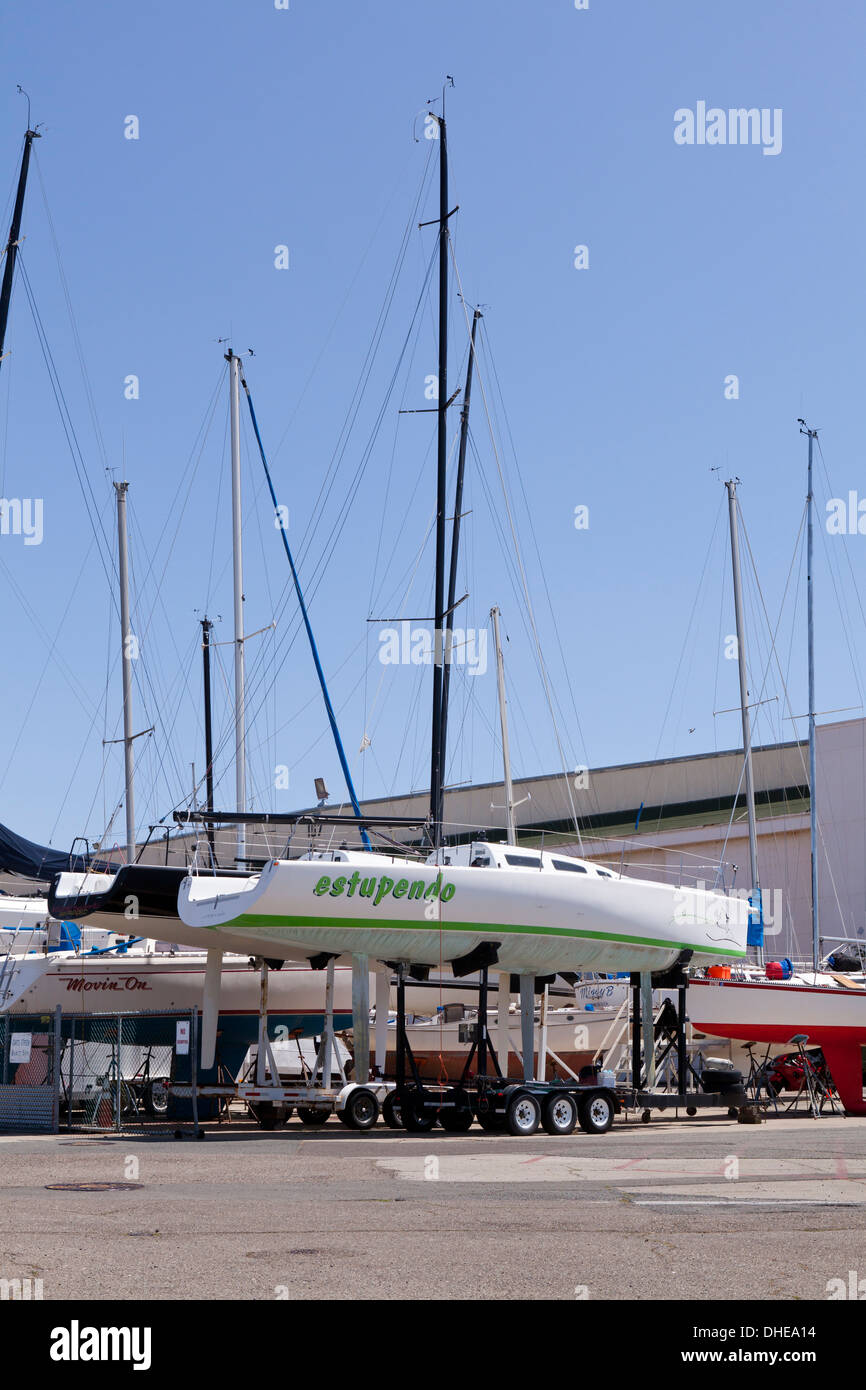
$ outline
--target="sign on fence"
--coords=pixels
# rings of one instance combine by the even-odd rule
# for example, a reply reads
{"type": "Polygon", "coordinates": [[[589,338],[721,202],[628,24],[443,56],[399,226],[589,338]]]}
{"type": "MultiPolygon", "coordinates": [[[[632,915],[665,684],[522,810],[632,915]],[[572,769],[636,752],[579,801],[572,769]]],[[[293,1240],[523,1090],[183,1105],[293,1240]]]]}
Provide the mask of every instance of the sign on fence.
{"type": "Polygon", "coordinates": [[[32,1041],[32,1033],[13,1033],[10,1039],[10,1049],[9,1060],[11,1064],[29,1063],[31,1059],[32,1041]]]}

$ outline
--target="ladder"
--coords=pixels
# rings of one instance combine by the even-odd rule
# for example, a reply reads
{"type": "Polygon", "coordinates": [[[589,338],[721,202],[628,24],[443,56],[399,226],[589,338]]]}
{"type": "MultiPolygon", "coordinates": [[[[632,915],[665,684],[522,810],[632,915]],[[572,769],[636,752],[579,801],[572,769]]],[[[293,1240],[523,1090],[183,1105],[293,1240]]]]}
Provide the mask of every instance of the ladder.
{"type": "MultiPolygon", "coordinates": [[[[631,1002],[628,994],[622,1002],[604,1037],[594,1053],[593,1063],[603,1062],[607,1068],[614,1071],[618,1083],[630,1084],[631,1056],[631,1002]]],[[[656,1087],[664,1088],[672,1083],[672,1073],[677,1059],[671,1053],[667,1028],[658,1026],[665,1020],[669,1001],[663,998],[653,1012],[653,1029],[656,1064],[656,1087]]]]}

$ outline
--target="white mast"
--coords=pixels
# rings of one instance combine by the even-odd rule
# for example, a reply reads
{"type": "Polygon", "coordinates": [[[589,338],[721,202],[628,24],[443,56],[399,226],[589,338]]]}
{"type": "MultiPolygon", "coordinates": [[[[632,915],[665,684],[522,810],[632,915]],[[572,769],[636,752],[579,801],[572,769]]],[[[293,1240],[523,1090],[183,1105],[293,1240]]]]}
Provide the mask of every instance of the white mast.
{"type": "Polygon", "coordinates": [[[745,788],[749,834],[750,882],[753,906],[760,910],[760,889],[757,852],[756,818],[753,779],[751,730],[748,698],[745,632],[740,565],[738,524],[737,480],[729,480],[726,484],[728,496],[735,613],[737,636],[737,651],[745,767],[745,788]]]}
{"type": "Polygon", "coordinates": [[[128,553],[126,505],[128,482],[114,483],[117,498],[118,545],[122,650],[123,707],[125,783],[126,849],[128,862],[133,863],[135,856],[134,758],[133,754],[132,673],[131,662],[133,658],[129,609],[128,553]]]}
{"type": "MultiPolygon", "coordinates": [[[[245,677],[243,591],[240,441],[239,404],[240,360],[230,348],[226,356],[230,369],[230,413],[233,545],[235,712],[236,810],[243,812],[247,810],[245,759],[245,677]]],[[[240,822],[237,826],[237,859],[245,859],[245,826],[240,822]]]]}
{"type": "Polygon", "coordinates": [[[507,707],[504,677],[504,665],[499,626],[500,611],[497,605],[490,610],[493,626],[497,668],[497,681],[503,752],[505,803],[507,832],[507,842],[513,845],[517,843],[514,816],[514,807],[510,760],[510,752],[507,719],[507,707]]]}

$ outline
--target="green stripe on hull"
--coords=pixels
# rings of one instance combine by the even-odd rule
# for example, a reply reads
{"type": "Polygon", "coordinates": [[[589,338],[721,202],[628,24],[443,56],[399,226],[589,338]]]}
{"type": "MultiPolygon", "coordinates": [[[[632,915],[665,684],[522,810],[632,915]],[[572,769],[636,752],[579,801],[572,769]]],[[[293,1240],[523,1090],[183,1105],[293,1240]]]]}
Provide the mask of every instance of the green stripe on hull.
{"type": "MultiPolygon", "coordinates": [[[[711,955],[718,955],[721,947],[603,932],[565,928],[549,928],[520,925],[447,921],[439,924],[439,930],[452,932],[509,934],[608,941],[629,945],[655,947],[666,950],[686,950],[711,955]]],[[[437,930],[437,924],[433,922],[420,923],[411,919],[382,919],[378,922],[358,918],[308,917],[243,914],[237,918],[219,925],[226,927],[239,926],[248,927],[316,929],[320,927],[342,929],[389,930],[437,930]]],[[[746,950],[725,949],[725,956],[747,958],[746,950]]]]}

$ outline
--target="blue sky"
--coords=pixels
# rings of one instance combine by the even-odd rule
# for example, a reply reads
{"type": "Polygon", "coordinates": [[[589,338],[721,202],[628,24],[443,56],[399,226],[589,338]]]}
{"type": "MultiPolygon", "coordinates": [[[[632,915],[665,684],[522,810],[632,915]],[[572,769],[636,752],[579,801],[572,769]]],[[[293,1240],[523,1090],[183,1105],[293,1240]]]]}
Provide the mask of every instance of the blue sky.
{"type": "MultiPolygon", "coordinates": [[[[425,407],[424,380],[436,370],[435,304],[430,295],[401,355],[436,233],[413,228],[392,306],[333,488],[320,495],[431,150],[417,115],[452,73],[448,104],[455,252],[467,299],[485,306],[483,371],[491,410],[501,387],[500,440],[568,762],[600,765],[735,746],[737,682],[722,645],[733,624],[720,480],[735,474],[770,623],[777,622],[803,506],[806,453],[795,418],[819,426],[830,484],[816,461],[818,520],[828,497],[866,491],[860,406],[864,360],[862,71],[866,16],[855,7],[735,0],[726,6],[558,0],[423,4],[245,0],[74,7],[50,2],[5,13],[0,50],[0,198],[13,190],[26,116],[20,82],[44,131],[25,206],[23,258],[107,537],[113,537],[113,496],[106,466],[129,479],[136,629],[141,638],[136,725],[157,730],[139,743],[138,830],[161,818],[203,772],[197,620],[207,608],[223,642],[231,637],[229,488],[221,337],[254,352],[248,378],[301,572],[357,784],[369,796],[423,786],[427,773],[430,670],[380,665],[372,617],[428,613],[432,600],[432,548],[418,554],[435,503],[433,416],[396,414],[425,407]],[[706,106],[782,109],[782,149],[675,144],[674,112],[706,106]],[[363,479],[324,572],[315,568],[363,459],[363,479]],[[51,233],[53,224],[86,372],[85,384],[51,233]],[[574,246],[589,247],[589,269],[574,269],[574,246]],[[274,268],[275,246],[289,246],[289,270],[274,268]],[[589,529],[574,529],[575,506],[589,506],[589,529]],[[128,375],[140,378],[139,400],[123,398],[128,375]],[[123,138],[128,115],[139,117],[139,139],[123,138]],[[739,377],[739,399],[724,398],[728,375],[739,377]]],[[[44,499],[43,544],[0,536],[6,652],[0,768],[0,818],[36,840],[102,835],[123,793],[119,727],[120,683],[114,603],[18,277],[0,379],[0,461],[3,496],[44,499]]],[[[278,625],[249,644],[253,804],[282,810],[310,802],[314,775],[342,791],[306,648],[295,639],[296,609],[279,607],[287,569],[246,430],[246,629],[278,625]]],[[[475,396],[462,584],[464,625],[484,626],[493,602],[504,610],[515,774],[557,769],[560,759],[500,532],[504,519],[481,398],[475,396]]],[[[863,536],[817,536],[818,709],[861,705],[863,536]]],[[[449,781],[492,778],[499,770],[493,664],[483,676],[456,675],[449,781]]],[[[779,677],[762,684],[767,648],[754,581],[747,579],[753,685],[765,694],[755,738],[790,737],[779,677]]],[[[780,628],[780,656],[794,714],[806,709],[802,574],[796,570],[780,628]]],[[[231,800],[227,688],[217,676],[220,801],[231,800]]],[[[466,337],[460,302],[451,294],[452,391],[463,373],[466,337]]],[[[432,191],[414,221],[436,213],[432,191]]],[[[107,836],[122,839],[122,812],[107,836]]]]}

